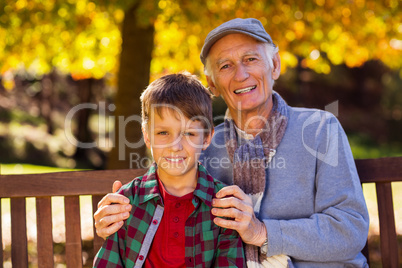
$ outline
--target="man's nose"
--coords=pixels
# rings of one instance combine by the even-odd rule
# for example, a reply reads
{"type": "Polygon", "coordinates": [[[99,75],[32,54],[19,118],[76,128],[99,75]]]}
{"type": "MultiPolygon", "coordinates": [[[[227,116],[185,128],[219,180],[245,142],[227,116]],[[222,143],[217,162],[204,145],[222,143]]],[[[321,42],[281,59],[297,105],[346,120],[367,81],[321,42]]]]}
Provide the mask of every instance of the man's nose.
{"type": "Polygon", "coordinates": [[[249,73],[248,72],[247,67],[242,64],[238,64],[240,65],[237,65],[235,73],[235,80],[240,82],[245,80],[249,77],[249,73]]]}

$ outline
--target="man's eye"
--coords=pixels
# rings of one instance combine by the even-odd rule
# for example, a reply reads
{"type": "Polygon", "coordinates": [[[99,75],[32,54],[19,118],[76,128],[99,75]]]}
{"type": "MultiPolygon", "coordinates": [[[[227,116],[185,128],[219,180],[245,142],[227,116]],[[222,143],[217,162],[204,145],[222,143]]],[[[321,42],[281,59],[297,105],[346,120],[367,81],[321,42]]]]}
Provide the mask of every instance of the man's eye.
{"type": "Polygon", "coordinates": [[[222,66],[221,69],[222,71],[222,69],[226,69],[230,66],[227,64],[226,64],[222,66]]]}
{"type": "Polygon", "coordinates": [[[161,131],[156,134],[160,135],[165,135],[169,134],[165,131],[161,131]]]}
{"type": "Polygon", "coordinates": [[[194,136],[196,135],[192,132],[184,132],[183,135],[186,136],[194,136]]]}
{"type": "Polygon", "coordinates": [[[248,62],[256,60],[256,58],[248,58],[247,61],[250,61],[248,62]]]}

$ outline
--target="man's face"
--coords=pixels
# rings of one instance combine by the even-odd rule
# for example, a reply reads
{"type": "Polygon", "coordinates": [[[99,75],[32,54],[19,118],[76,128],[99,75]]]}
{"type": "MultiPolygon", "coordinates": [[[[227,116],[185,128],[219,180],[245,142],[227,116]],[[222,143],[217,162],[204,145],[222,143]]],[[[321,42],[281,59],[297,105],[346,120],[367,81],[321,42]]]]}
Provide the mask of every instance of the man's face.
{"type": "Polygon", "coordinates": [[[252,37],[242,34],[230,34],[218,40],[211,48],[208,55],[208,61],[210,74],[206,77],[211,90],[216,96],[222,95],[233,117],[239,110],[243,113],[252,113],[263,114],[270,111],[272,104],[272,88],[274,81],[279,77],[280,71],[280,61],[277,53],[273,60],[274,66],[270,67],[266,52],[265,44],[257,41],[252,37]]]}
{"type": "Polygon", "coordinates": [[[181,112],[167,108],[162,108],[161,116],[156,112],[151,112],[149,121],[143,129],[144,139],[148,148],[150,148],[153,157],[158,166],[158,174],[161,179],[170,180],[185,180],[183,179],[193,180],[196,178],[197,170],[197,163],[202,150],[208,146],[211,140],[211,133],[206,133],[203,124],[199,121],[193,121],[184,116],[181,112]]]}

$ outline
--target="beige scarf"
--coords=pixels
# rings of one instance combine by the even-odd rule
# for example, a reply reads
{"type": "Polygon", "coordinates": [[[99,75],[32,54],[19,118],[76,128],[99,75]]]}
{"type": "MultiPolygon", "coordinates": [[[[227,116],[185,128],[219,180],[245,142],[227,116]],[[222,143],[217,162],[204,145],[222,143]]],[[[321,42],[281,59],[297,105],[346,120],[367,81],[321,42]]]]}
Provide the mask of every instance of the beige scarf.
{"type": "MultiPolygon", "coordinates": [[[[255,138],[239,145],[234,122],[227,110],[224,123],[225,129],[225,143],[229,157],[233,164],[233,184],[238,185],[246,194],[250,196],[253,202],[254,212],[257,218],[258,218],[266,184],[266,174],[265,170],[272,158],[276,154],[276,149],[280,143],[285,132],[288,120],[288,110],[286,102],[274,90],[273,95],[273,107],[267,120],[265,126],[255,138]]],[[[289,257],[285,255],[279,255],[270,257],[260,254],[259,247],[253,245],[245,244],[245,252],[247,263],[247,267],[292,267],[291,261],[289,257]]]]}

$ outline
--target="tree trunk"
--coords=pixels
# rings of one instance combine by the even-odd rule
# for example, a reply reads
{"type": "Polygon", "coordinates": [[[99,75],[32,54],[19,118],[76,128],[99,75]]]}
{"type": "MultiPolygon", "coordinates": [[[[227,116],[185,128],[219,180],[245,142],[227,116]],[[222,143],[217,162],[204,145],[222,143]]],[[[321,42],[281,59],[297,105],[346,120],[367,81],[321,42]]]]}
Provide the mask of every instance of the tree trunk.
{"type": "MultiPolygon", "coordinates": [[[[92,110],[88,109],[80,109],[77,113],[76,121],[77,123],[77,127],[75,136],[78,141],[84,143],[88,143],[93,142],[93,140],[89,126],[89,120],[92,110]]],[[[79,98],[79,104],[85,104],[90,103],[92,98],[92,88],[94,81],[93,77],[88,79],[78,80],[77,83],[77,94],[79,98]]],[[[96,168],[92,164],[88,153],[91,149],[77,146],[73,157],[78,163],[77,167],[90,168],[96,168]]]]}
{"type": "Polygon", "coordinates": [[[47,132],[52,135],[54,134],[54,129],[52,119],[52,111],[53,107],[52,98],[54,91],[53,86],[54,88],[54,72],[47,74],[43,77],[41,82],[42,88],[40,96],[41,96],[40,103],[40,111],[41,117],[45,119],[47,127],[47,132]]]}
{"type": "Polygon", "coordinates": [[[146,148],[142,138],[141,125],[141,111],[140,96],[142,92],[148,84],[150,79],[150,67],[154,42],[154,25],[143,26],[138,23],[136,14],[138,5],[136,5],[126,11],[122,29],[122,48],[120,58],[120,68],[118,76],[118,90],[115,99],[116,108],[115,113],[115,123],[114,146],[109,154],[107,167],[109,169],[140,168],[140,164],[146,154],[146,148]]]}

